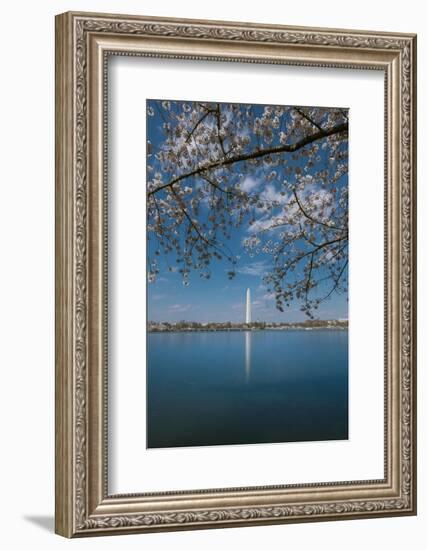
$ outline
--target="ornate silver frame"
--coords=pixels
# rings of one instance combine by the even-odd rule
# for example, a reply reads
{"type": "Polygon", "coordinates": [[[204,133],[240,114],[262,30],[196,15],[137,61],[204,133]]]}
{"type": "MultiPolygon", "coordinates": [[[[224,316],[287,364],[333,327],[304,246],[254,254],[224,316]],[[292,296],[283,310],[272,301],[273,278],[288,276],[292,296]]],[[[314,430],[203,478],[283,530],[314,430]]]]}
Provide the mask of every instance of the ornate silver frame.
{"type": "Polygon", "coordinates": [[[67,12],[56,17],[56,513],[56,533],[68,537],[154,531],[406,515],[416,514],[416,374],[415,370],[416,348],[416,261],[415,177],[416,35],[261,25],[241,23],[187,20],[67,12]],[[356,482],[312,484],[109,496],[106,475],[106,364],[105,211],[105,59],[112,54],[266,63],[278,63],[382,70],[385,74],[386,172],[386,369],[385,479],[356,482]]]}

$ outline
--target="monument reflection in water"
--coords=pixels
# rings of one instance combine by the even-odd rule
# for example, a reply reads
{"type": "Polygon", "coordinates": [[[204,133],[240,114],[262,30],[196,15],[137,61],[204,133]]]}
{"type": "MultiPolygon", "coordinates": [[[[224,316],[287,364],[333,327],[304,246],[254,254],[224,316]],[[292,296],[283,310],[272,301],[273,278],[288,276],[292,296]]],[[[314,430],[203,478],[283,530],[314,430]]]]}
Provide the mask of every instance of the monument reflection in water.
{"type": "MultiPolygon", "coordinates": [[[[251,335],[250,331],[246,331],[245,334],[245,377],[247,382],[249,381],[251,365],[251,335]]],[[[245,320],[246,324],[250,324],[252,316],[251,313],[251,303],[250,290],[251,289],[247,288],[246,293],[246,303],[245,320]]]]}
{"type": "Polygon", "coordinates": [[[248,382],[250,377],[251,365],[251,336],[252,336],[250,331],[246,331],[245,334],[245,378],[246,382],[248,382]]]}

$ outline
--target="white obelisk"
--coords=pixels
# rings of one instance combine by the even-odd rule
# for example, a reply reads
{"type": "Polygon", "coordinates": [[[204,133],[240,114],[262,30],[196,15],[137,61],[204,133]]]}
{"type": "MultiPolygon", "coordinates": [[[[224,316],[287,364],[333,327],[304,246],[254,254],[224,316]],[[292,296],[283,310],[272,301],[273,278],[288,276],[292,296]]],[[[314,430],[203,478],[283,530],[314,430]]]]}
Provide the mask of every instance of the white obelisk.
{"type": "Polygon", "coordinates": [[[245,322],[246,324],[250,324],[251,322],[251,303],[250,290],[251,289],[247,288],[246,293],[246,311],[245,322]]]}

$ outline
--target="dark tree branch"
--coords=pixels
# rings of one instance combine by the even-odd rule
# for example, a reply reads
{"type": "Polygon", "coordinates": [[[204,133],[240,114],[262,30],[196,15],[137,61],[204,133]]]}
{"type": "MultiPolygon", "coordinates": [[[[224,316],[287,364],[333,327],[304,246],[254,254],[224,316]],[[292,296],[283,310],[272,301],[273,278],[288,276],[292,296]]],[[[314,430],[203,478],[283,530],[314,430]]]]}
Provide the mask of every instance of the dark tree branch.
{"type": "Polygon", "coordinates": [[[304,118],[320,131],[324,132],[323,128],[314,121],[300,109],[296,107],[294,109],[304,118]]]}
{"type": "Polygon", "coordinates": [[[294,189],[293,193],[299,208],[305,217],[314,223],[324,226],[330,229],[342,231],[344,230],[343,228],[330,225],[322,221],[316,219],[306,212],[306,211],[303,207],[299,199],[295,190],[294,189]]]}
{"type": "Polygon", "coordinates": [[[317,251],[317,249],[314,251],[312,251],[310,259],[309,272],[307,278],[305,289],[306,302],[307,302],[308,294],[310,289],[311,277],[312,277],[313,265],[314,257],[317,251]]]}
{"type": "Polygon", "coordinates": [[[223,251],[215,242],[211,241],[204,236],[197,225],[192,219],[188,213],[182,200],[172,187],[172,192],[176,199],[179,204],[181,210],[197,234],[200,239],[209,247],[211,247],[217,250],[222,254],[225,254],[228,260],[232,262],[234,260],[223,251]]]}
{"type": "Polygon", "coordinates": [[[344,109],[339,109],[340,113],[342,114],[346,121],[348,121],[348,117],[347,114],[346,114],[344,109]]]}
{"type": "Polygon", "coordinates": [[[194,126],[187,137],[185,142],[188,143],[192,136],[199,126],[208,115],[209,117],[209,114],[215,114],[215,111],[211,109],[208,109],[201,117],[198,121],[194,126]]]}
{"type": "Polygon", "coordinates": [[[289,271],[290,268],[306,257],[313,253],[317,253],[319,250],[324,248],[330,245],[335,244],[347,239],[347,235],[346,235],[339,238],[319,244],[311,243],[314,249],[310,250],[302,255],[298,256],[290,263],[285,267],[285,271],[289,271]]]}
{"type": "Polygon", "coordinates": [[[321,301],[324,301],[328,299],[335,290],[337,290],[339,283],[340,280],[348,264],[348,260],[346,260],[337,278],[335,279],[334,284],[330,291],[328,292],[329,293],[322,298],[321,297],[321,301]]]}
{"type": "Polygon", "coordinates": [[[227,195],[231,195],[236,197],[240,199],[242,198],[241,194],[236,193],[232,190],[228,190],[224,189],[221,187],[209,177],[204,173],[203,172],[198,175],[213,187],[217,189],[221,192],[227,195]]]}

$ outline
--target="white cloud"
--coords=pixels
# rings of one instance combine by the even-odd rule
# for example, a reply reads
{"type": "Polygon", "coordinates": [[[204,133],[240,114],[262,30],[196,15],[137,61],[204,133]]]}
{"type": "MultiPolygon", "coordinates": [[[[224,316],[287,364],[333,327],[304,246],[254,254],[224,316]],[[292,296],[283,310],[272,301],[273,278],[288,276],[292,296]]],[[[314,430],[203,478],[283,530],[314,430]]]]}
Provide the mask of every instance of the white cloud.
{"type": "Polygon", "coordinates": [[[253,190],[257,188],[260,183],[260,180],[255,179],[250,176],[247,176],[240,185],[240,189],[245,192],[248,193],[252,192],[253,190]]]}
{"type": "Polygon", "coordinates": [[[191,309],[191,305],[189,304],[175,304],[171,306],[170,306],[169,310],[175,312],[180,313],[189,311],[191,309]]]}
{"type": "Polygon", "coordinates": [[[154,294],[151,296],[152,300],[160,300],[166,297],[166,295],[164,294],[154,294]]]}
{"type": "Polygon", "coordinates": [[[248,226],[247,232],[251,234],[269,230],[277,227],[281,227],[285,221],[283,215],[272,216],[268,215],[255,221],[253,224],[248,226]]]}
{"type": "Polygon", "coordinates": [[[253,262],[252,264],[248,264],[243,266],[240,266],[237,270],[238,273],[246,275],[255,276],[260,276],[264,274],[266,270],[266,262],[264,261],[259,261],[257,262],[253,262]]]}
{"type": "Polygon", "coordinates": [[[275,186],[269,183],[265,188],[260,195],[260,199],[269,203],[277,203],[281,205],[285,204],[290,198],[285,194],[280,193],[282,192],[276,190],[275,186]]]}
{"type": "Polygon", "coordinates": [[[311,211],[312,214],[319,217],[319,219],[322,219],[320,215],[322,213],[324,221],[327,221],[330,215],[332,210],[332,206],[334,202],[334,198],[333,194],[329,191],[325,189],[317,189],[313,194],[306,193],[304,197],[306,204],[310,206],[312,210],[311,211]],[[327,207],[326,204],[330,204],[327,207]]]}

